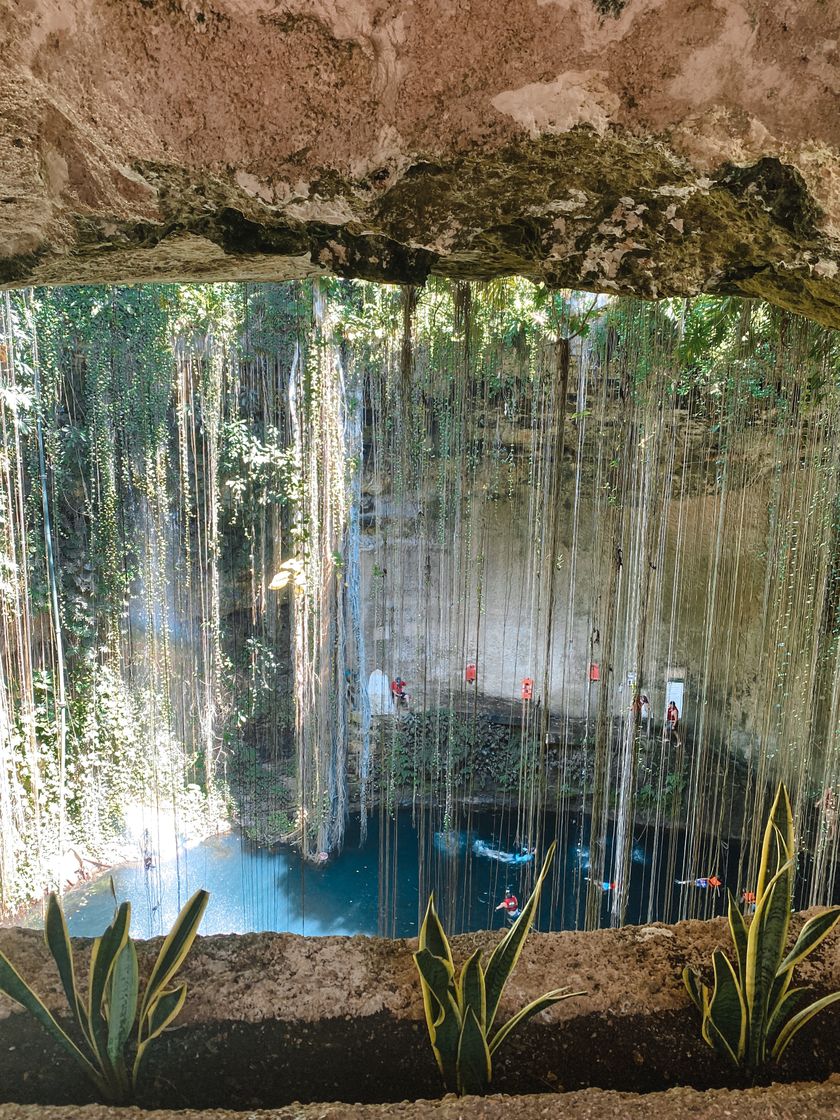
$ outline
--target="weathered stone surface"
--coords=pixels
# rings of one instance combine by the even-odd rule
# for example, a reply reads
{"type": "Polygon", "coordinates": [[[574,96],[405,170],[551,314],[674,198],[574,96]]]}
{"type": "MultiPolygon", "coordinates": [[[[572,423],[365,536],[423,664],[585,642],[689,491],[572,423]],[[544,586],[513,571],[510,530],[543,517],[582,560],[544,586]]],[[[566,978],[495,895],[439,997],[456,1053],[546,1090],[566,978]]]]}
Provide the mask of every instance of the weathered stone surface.
{"type": "Polygon", "coordinates": [[[471,0],[356,0],[0,0],[0,284],[298,277],[322,272],[405,282],[435,274],[482,278],[516,272],[556,284],[652,296],[703,291],[756,293],[834,325],[840,323],[840,121],[837,106],[840,7],[818,0],[471,0]]]}
{"type": "MultiPolygon", "coordinates": [[[[823,1082],[781,1085],[743,1091],[715,1090],[704,1092],[682,1088],[660,1093],[638,1095],[591,1089],[568,1093],[459,1099],[452,1096],[439,1100],[378,1104],[296,1104],[272,1110],[248,1110],[248,1120],[369,1120],[509,1120],[513,1114],[520,1120],[553,1120],[561,1114],[566,1120],[647,1120],[652,1116],[659,1120],[754,1120],[755,1116],[773,1120],[814,1120],[840,1116],[840,1075],[823,1082]]],[[[147,1111],[137,1108],[110,1108],[103,1106],[46,1107],[31,1105],[0,1104],[0,1120],[234,1120],[247,1114],[218,1110],[147,1111]]]]}

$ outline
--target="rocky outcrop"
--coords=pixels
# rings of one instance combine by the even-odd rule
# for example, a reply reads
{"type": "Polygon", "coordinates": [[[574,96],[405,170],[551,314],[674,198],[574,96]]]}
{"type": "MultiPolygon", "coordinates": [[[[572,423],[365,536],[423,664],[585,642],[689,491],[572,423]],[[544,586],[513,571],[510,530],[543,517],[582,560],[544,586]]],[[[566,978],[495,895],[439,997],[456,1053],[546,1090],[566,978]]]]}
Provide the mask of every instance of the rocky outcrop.
{"type": "Polygon", "coordinates": [[[0,285],[151,280],[281,279],[323,274],[417,283],[431,274],[475,279],[518,273],[553,284],[652,297],[705,291],[758,294],[832,325],[840,323],[840,119],[836,111],[840,9],[820,0],[530,0],[423,0],[29,0],[0,0],[0,285]]]}

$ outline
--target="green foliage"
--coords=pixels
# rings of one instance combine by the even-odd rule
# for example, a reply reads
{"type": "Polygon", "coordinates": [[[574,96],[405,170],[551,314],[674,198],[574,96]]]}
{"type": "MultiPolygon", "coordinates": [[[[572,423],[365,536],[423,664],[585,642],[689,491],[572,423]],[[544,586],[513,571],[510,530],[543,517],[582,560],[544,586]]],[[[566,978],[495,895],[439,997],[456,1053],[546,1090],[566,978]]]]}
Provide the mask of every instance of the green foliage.
{"type": "Polygon", "coordinates": [[[556,849],[555,841],[549,850],[533,891],[519,917],[496,946],[486,966],[482,965],[480,948],[467,958],[457,979],[449,942],[438,916],[431,896],[420,932],[418,949],[414,958],[419,975],[430,1042],[446,1088],[461,1095],[485,1093],[492,1082],[492,1058],[499,1047],[512,1032],[532,1017],[561,1000],[583,994],[563,988],[550,991],[528,1004],[502,1026],[493,1030],[503,991],[518,961],[537,911],[541,890],[556,849]]]}
{"type": "Polygon", "coordinates": [[[429,787],[445,770],[452,779],[474,790],[509,790],[515,787],[519,778],[521,747],[521,735],[506,726],[492,723],[486,715],[464,716],[448,709],[438,709],[419,713],[411,712],[395,727],[394,734],[384,753],[383,762],[389,779],[396,789],[429,787]]]}
{"type": "Polygon", "coordinates": [[[682,970],[685,987],[701,1014],[703,1039],[730,1062],[755,1074],[771,1060],[778,1061],[796,1034],[821,1010],[840,999],[839,991],[805,1005],[807,990],[790,987],[794,969],[824,940],[840,920],[840,907],[831,907],[805,923],[792,949],[785,953],[793,893],[795,856],[792,813],[786,787],[780,784],[766,827],[763,842],[754,916],[748,926],[730,891],[728,917],[733,942],[735,965],[721,950],[713,953],[713,987],[705,985],[691,967],[682,970]]]}
{"type": "Polygon", "coordinates": [[[87,992],[82,992],[77,984],[71,944],[62,908],[55,894],[49,896],[45,927],[45,942],[56,964],[71,1014],[82,1040],[79,1046],[64,1030],[40,998],[20,976],[5,956],[0,952],[0,990],[23,1006],[76,1061],[107,1103],[124,1103],[136,1090],[138,1074],[149,1045],[178,1015],[186,998],[187,984],[171,985],[190,949],[210,897],[206,891],[198,890],[185,905],[164,942],[140,1000],[138,964],[135,946],[129,936],[131,908],[128,902],[120,904],[110,925],[92,944],[87,992]],[[128,1049],[136,1025],[134,1061],[130,1063],[128,1049]]]}
{"type": "Polygon", "coordinates": [[[261,437],[254,432],[252,422],[240,417],[224,422],[221,431],[220,467],[225,489],[225,496],[231,526],[238,524],[248,525],[261,509],[270,504],[280,504],[286,501],[294,485],[294,458],[291,450],[285,446],[282,434],[271,425],[267,425],[261,437]]]}

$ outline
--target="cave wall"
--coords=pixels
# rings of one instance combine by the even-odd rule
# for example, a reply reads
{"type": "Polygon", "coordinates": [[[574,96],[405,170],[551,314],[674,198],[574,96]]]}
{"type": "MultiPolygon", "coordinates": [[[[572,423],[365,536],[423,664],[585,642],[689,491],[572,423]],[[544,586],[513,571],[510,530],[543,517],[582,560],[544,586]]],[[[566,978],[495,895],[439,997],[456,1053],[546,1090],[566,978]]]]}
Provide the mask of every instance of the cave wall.
{"type": "MultiPolygon", "coordinates": [[[[374,669],[406,680],[412,710],[455,706],[469,711],[472,695],[520,710],[522,678],[534,680],[534,701],[548,706],[554,729],[570,718],[572,742],[588,717],[591,729],[599,704],[607,701],[615,718],[626,712],[632,700],[631,673],[637,673],[634,626],[625,629],[623,613],[631,584],[644,580],[649,559],[632,556],[625,532],[616,643],[608,674],[602,643],[592,644],[593,632],[603,632],[612,552],[597,527],[605,512],[595,493],[595,466],[587,443],[579,484],[570,462],[563,481],[553,615],[549,624],[548,601],[539,588],[547,579],[546,567],[534,558],[527,459],[511,492],[486,499],[492,471],[485,463],[459,507],[454,501],[439,531],[439,498],[433,486],[414,498],[395,499],[388,479],[366,477],[367,516],[362,535],[362,593],[368,673],[374,669]],[[477,663],[476,686],[465,683],[466,661],[477,663]],[[590,660],[599,663],[600,682],[589,683],[590,660]],[[543,688],[549,645],[548,692],[543,688]]],[[[652,598],[642,686],[651,699],[654,727],[663,725],[668,679],[685,681],[682,726],[690,739],[702,734],[746,756],[765,738],[794,752],[810,737],[810,646],[796,647],[787,670],[791,697],[780,710],[773,699],[783,679],[767,645],[774,603],[784,589],[768,563],[772,499],[770,478],[759,471],[750,486],[723,494],[710,483],[701,449],[690,464],[693,491],[671,501],[667,511],[658,611],[652,598]],[[722,547],[717,540],[718,522],[722,518],[722,547]],[[763,600],[770,579],[770,606],[763,600]]],[[[766,436],[753,435],[743,440],[744,454],[756,458],[773,452],[766,436]]],[[[803,570],[819,568],[819,548],[809,547],[803,570]]],[[[630,504],[624,516],[629,527],[639,511],[630,504]]],[[[571,421],[566,446],[575,443],[571,421]]]]}
{"type": "Polygon", "coordinates": [[[553,285],[654,296],[710,291],[760,295],[834,326],[840,323],[840,119],[836,111],[840,8],[813,0],[474,0],[470,4],[439,0],[177,0],[0,0],[0,284],[173,280],[280,279],[327,273],[396,282],[421,281],[430,274],[477,278],[517,272],[553,285]]]}

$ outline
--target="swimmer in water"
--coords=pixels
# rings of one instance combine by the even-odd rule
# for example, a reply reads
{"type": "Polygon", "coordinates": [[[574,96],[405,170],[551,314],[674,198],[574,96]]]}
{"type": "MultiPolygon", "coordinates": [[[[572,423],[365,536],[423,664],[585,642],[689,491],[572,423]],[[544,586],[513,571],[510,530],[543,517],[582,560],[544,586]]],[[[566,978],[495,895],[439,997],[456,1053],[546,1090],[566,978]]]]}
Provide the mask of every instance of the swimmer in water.
{"type": "Polygon", "coordinates": [[[505,911],[508,920],[513,921],[519,916],[521,912],[517,898],[508,888],[505,892],[505,897],[499,905],[495,909],[505,911]]]}
{"type": "Polygon", "coordinates": [[[693,886],[699,889],[712,889],[717,891],[723,884],[721,880],[715,875],[707,877],[699,877],[694,879],[684,880],[675,880],[676,885],[685,886],[693,886]]]}

